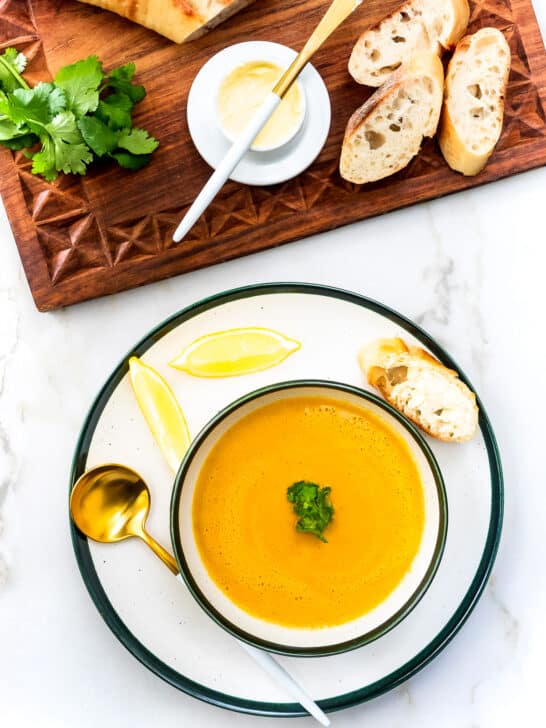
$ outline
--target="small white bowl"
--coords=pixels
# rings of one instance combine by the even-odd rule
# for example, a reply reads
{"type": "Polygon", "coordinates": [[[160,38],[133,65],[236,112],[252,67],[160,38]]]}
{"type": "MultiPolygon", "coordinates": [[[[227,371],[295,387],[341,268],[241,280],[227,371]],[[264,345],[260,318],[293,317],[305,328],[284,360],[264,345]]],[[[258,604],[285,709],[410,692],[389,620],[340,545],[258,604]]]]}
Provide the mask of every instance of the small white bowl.
{"type": "MultiPolygon", "coordinates": [[[[324,146],[329,132],[331,117],[331,109],[328,91],[320,75],[309,62],[301,72],[297,81],[302,91],[302,97],[305,101],[305,112],[302,116],[301,127],[291,138],[278,147],[269,151],[249,149],[230,176],[230,180],[249,185],[272,185],[281,183],[295,177],[312,164],[324,146]]],[[[230,149],[232,142],[221,129],[218,116],[216,100],[220,86],[226,75],[237,66],[256,59],[269,60],[286,69],[297,55],[296,51],[280,44],[264,41],[247,41],[226,47],[208,60],[197,73],[189,92],[186,111],[189,131],[198,152],[209,165],[215,169],[230,149]]]]}
{"type": "MultiPolygon", "coordinates": [[[[283,46],[268,44],[261,50],[259,55],[254,55],[255,51],[253,44],[241,44],[233,47],[235,52],[229,57],[225,72],[218,86],[216,94],[216,119],[219,129],[230,142],[234,142],[237,138],[227,130],[223,124],[219,108],[218,100],[222,84],[231,73],[238,68],[252,62],[269,62],[278,66],[284,71],[288,66],[287,55],[283,46]]],[[[254,143],[250,147],[252,151],[261,152],[269,152],[279,149],[288,143],[299,133],[303,126],[307,108],[305,88],[297,79],[295,83],[300,93],[301,107],[298,123],[281,139],[276,143],[268,145],[261,145],[254,143]]]]}
{"type": "Polygon", "coordinates": [[[432,452],[417,429],[388,403],[371,393],[345,384],[315,380],[305,380],[276,384],[248,394],[221,411],[201,432],[192,443],[176,476],[171,503],[171,533],[173,548],[182,576],[199,605],[222,627],[236,637],[262,649],[287,655],[322,656],[336,654],[362,646],[385,634],[409,614],[430,586],[442,557],[447,531],[447,500],[440,470],[432,452]],[[345,624],[317,629],[293,628],[275,624],[250,615],[229,599],[210,577],[197,547],[193,529],[193,496],[201,468],[215,443],[236,422],[251,412],[274,401],[307,395],[322,396],[348,402],[372,411],[401,436],[409,447],[420,472],[424,495],[425,521],[421,544],[409,570],[388,597],[371,611],[345,624]]]}

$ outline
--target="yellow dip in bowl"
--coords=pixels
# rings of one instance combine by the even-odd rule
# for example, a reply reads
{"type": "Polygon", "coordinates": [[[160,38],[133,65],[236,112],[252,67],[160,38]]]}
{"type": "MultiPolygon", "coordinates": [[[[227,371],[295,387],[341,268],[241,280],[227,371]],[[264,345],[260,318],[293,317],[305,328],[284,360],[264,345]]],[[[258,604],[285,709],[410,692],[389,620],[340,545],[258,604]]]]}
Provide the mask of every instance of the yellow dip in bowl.
{"type": "MultiPolygon", "coordinates": [[[[220,125],[224,133],[230,140],[234,140],[243,130],[282,75],[283,69],[271,61],[253,60],[237,66],[222,80],[217,97],[217,111],[220,125]]],[[[251,148],[257,151],[273,150],[284,144],[294,137],[303,123],[305,111],[305,102],[304,93],[300,84],[295,82],[254,141],[251,148]]]]}

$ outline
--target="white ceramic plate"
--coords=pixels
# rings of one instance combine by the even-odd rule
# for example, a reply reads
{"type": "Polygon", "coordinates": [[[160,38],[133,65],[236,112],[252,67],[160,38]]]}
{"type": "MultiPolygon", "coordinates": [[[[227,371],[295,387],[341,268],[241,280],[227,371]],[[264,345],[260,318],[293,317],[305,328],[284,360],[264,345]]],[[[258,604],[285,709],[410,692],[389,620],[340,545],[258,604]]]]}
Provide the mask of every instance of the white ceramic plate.
{"type": "MultiPolygon", "coordinates": [[[[267,152],[247,151],[229,179],[249,185],[270,185],[283,182],[296,176],[313,162],[324,146],[330,129],[331,110],[328,92],[320,75],[311,64],[307,64],[299,76],[299,81],[305,93],[306,111],[302,127],[292,140],[278,149],[267,152]]],[[[282,67],[287,67],[296,55],[295,51],[280,44],[264,41],[249,41],[227,47],[209,59],[196,75],[189,93],[187,105],[187,117],[190,134],[197,149],[203,158],[211,167],[216,168],[231,146],[217,124],[216,99],[220,83],[233,68],[248,61],[261,59],[273,62],[282,67]]]]}
{"type": "MultiPolygon", "coordinates": [[[[169,511],[173,477],[152,439],[132,394],[127,375],[127,358],[133,353],[163,373],[181,402],[194,436],[220,408],[246,393],[272,383],[294,379],[336,380],[366,388],[355,357],[360,345],[377,336],[400,336],[427,349],[455,370],[457,366],[425,332],[390,309],[355,294],[319,286],[296,284],[272,284],[237,290],[202,301],[172,317],[144,338],[115,370],[91,408],[76,451],[71,483],[88,467],[106,462],[121,462],[138,470],[149,484],[153,498],[148,530],[167,546],[169,542],[169,511]],[[248,325],[273,328],[302,342],[302,349],[274,368],[247,376],[224,379],[197,379],[168,367],[167,362],[194,338],[213,331],[248,325]]],[[[367,700],[399,684],[437,655],[465,621],[482,591],[494,559],[502,522],[502,474],[493,432],[482,407],[479,433],[470,443],[455,445],[428,440],[443,473],[449,506],[449,526],[444,555],[432,585],[411,614],[387,634],[368,645],[340,655],[317,658],[278,657],[326,710],[335,710],[367,700]]],[[[254,664],[230,636],[202,611],[188,591],[139,541],[132,540],[114,545],[90,543],[73,527],[73,542],[81,572],[92,598],[112,631],[142,663],[174,686],[204,700],[240,711],[283,716],[304,714],[300,706],[286,701],[286,696],[254,664]]]]}

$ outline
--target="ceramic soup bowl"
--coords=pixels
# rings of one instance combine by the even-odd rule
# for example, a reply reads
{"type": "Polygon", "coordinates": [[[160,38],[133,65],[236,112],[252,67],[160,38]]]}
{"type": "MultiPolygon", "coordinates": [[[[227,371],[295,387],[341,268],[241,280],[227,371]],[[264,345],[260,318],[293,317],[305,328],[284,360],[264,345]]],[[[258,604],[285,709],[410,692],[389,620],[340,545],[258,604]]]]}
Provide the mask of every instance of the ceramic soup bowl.
{"type": "MultiPolygon", "coordinates": [[[[321,656],[335,654],[359,647],[376,639],[397,625],[415,607],[430,585],[441,560],[447,531],[447,502],[443,480],[435,458],[420,432],[398,412],[382,399],[364,390],[343,384],[326,381],[309,380],[285,382],[267,387],[246,395],[219,412],[204,428],[193,442],[176,476],[171,505],[171,533],[174,552],[182,575],[193,596],[208,615],[232,635],[260,648],[286,655],[321,656]],[[316,628],[293,627],[265,620],[245,611],[229,598],[208,573],[196,541],[193,522],[193,500],[200,473],[213,447],[225,433],[243,418],[270,404],[291,398],[318,397],[365,410],[381,420],[404,440],[418,469],[422,487],[424,504],[424,522],[420,544],[409,568],[395,587],[377,606],[355,618],[341,624],[316,628]]],[[[301,538],[315,538],[307,534],[301,534],[301,538]]]]}

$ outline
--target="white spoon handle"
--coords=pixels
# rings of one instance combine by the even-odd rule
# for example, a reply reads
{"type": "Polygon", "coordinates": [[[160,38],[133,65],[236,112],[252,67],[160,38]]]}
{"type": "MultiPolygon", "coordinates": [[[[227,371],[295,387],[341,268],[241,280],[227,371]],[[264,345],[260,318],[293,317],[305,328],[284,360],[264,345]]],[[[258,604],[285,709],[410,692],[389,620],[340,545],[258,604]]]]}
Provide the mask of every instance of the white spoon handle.
{"type": "Polygon", "coordinates": [[[314,718],[323,726],[330,726],[330,720],[303,688],[274,658],[270,653],[256,648],[244,642],[237,640],[239,644],[269,676],[301,705],[314,718]]]}
{"type": "MultiPolygon", "coordinates": [[[[271,654],[262,650],[256,648],[246,643],[236,639],[236,641],[272,679],[299,703],[301,704],[303,708],[323,726],[330,726],[330,720],[295,679],[277,662],[271,654]]],[[[183,578],[179,572],[176,578],[186,586],[183,578]]]]}
{"type": "Polygon", "coordinates": [[[212,175],[204,186],[178,226],[173,236],[173,240],[178,243],[183,239],[218,193],[254,140],[281,101],[280,97],[271,92],[266,98],[247,126],[233,144],[212,175]]]}

